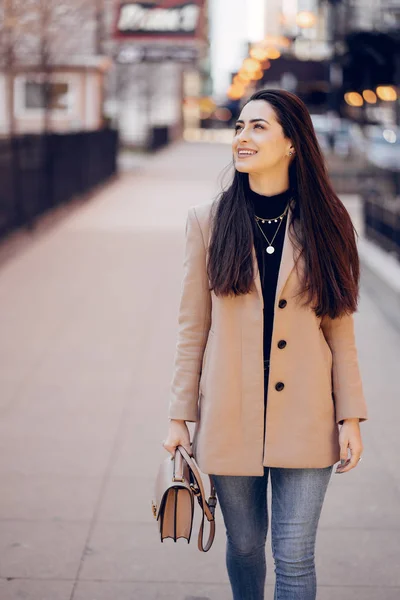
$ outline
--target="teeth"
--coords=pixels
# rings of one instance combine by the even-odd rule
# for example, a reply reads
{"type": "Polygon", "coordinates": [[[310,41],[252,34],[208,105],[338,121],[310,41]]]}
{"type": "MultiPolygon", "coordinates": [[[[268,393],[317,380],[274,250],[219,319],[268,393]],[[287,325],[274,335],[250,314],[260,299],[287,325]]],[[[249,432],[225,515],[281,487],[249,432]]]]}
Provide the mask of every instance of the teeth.
{"type": "Polygon", "coordinates": [[[245,155],[252,155],[256,153],[257,152],[249,151],[239,151],[238,154],[240,155],[244,154],[245,155]]]}

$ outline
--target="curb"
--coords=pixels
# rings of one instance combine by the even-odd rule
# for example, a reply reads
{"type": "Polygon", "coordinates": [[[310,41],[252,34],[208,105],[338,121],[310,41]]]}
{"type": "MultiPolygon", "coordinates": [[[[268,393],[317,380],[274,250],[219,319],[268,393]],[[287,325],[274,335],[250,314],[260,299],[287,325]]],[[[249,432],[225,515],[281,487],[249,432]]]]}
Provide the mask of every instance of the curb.
{"type": "Polygon", "coordinates": [[[371,241],[363,238],[358,240],[358,248],[361,267],[361,282],[377,306],[392,325],[400,332],[400,264],[394,256],[383,250],[371,241]]]}

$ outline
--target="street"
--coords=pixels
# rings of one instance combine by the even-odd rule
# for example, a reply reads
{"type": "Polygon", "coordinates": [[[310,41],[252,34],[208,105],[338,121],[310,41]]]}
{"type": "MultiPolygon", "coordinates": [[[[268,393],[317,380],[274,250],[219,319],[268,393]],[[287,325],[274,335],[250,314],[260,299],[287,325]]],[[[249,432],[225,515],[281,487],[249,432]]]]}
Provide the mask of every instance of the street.
{"type": "MultiPolygon", "coordinates": [[[[181,142],[131,168],[127,165],[119,177],[85,202],[76,205],[50,227],[34,234],[0,266],[0,480],[0,600],[231,600],[225,565],[225,536],[221,513],[218,509],[216,541],[208,554],[197,551],[198,516],[191,543],[166,541],[161,545],[151,508],[153,484],[159,463],[167,455],[161,444],[167,433],[167,410],[174,357],[178,307],[183,269],[184,228],[188,206],[209,202],[220,189],[219,175],[232,158],[228,144],[193,144],[181,142]]],[[[348,474],[332,475],[320,523],[316,549],[318,600],[398,600],[400,596],[400,435],[399,368],[400,336],[363,286],[356,327],[360,361],[370,420],[361,425],[364,446],[363,461],[348,474]]],[[[273,599],[274,571],[268,532],[267,551],[267,600],[273,599]]],[[[349,205],[358,220],[357,204],[352,197],[349,205]]]]}

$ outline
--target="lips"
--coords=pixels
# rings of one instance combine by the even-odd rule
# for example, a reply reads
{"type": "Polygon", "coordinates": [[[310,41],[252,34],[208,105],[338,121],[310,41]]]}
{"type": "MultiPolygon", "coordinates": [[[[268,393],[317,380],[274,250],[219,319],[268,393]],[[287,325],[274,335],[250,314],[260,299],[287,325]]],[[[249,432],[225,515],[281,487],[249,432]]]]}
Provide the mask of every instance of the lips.
{"type": "Polygon", "coordinates": [[[257,155],[257,151],[248,149],[238,149],[237,151],[237,155],[239,158],[243,158],[255,155],[256,153],[257,155]]]}

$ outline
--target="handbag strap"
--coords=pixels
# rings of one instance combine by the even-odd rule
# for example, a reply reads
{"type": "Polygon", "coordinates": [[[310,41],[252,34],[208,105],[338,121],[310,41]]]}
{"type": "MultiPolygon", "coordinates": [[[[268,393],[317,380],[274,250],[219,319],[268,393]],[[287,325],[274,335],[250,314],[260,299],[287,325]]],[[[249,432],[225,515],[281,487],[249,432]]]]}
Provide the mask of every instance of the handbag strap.
{"type": "Polygon", "coordinates": [[[198,547],[200,551],[206,552],[211,548],[215,535],[215,508],[217,504],[216,490],[210,477],[208,476],[210,484],[210,495],[208,503],[205,498],[205,493],[201,476],[200,475],[199,470],[193,458],[191,457],[183,446],[179,445],[176,450],[179,451],[187,463],[197,485],[197,488],[190,484],[191,489],[196,496],[202,511],[202,517],[198,539],[198,547]],[[204,547],[204,532],[205,516],[210,524],[209,539],[204,547]]]}

